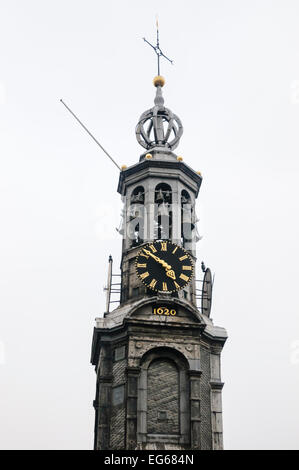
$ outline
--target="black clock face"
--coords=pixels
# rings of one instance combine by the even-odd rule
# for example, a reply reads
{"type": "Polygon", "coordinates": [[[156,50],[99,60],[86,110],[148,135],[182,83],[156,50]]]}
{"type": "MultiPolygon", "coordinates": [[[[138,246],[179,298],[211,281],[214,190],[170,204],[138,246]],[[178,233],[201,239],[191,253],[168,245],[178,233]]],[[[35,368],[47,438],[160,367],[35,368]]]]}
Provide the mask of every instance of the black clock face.
{"type": "Polygon", "coordinates": [[[190,280],[193,274],[193,264],[190,255],[181,247],[167,240],[163,240],[150,243],[141,249],[136,258],[136,270],[139,277],[144,284],[149,288],[155,291],[174,292],[184,288],[190,280]]]}

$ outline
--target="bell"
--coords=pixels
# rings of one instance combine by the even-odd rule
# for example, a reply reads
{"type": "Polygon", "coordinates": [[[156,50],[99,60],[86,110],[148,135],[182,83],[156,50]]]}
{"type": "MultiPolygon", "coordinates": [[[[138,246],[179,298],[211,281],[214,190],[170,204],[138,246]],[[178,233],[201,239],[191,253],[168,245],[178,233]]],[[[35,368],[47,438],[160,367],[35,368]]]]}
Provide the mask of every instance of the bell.
{"type": "Polygon", "coordinates": [[[195,242],[197,242],[201,240],[202,238],[202,236],[200,236],[198,230],[196,226],[195,228],[195,235],[196,233],[195,238],[195,242]]]}
{"type": "Polygon", "coordinates": [[[160,189],[156,195],[156,202],[160,203],[164,201],[164,198],[162,190],[160,189]]]}
{"type": "Polygon", "coordinates": [[[163,216],[168,216],[169,214],[168,204],[167,204],[163,202],[163,203],[159,205],[158,210],[158,215],[163,216]]]}
{"type": "Polygon", "coordinates": [[[165,191],[164,195],[165,193],[165,199],[169,201],[170,200],[170,196],[171,194],[169,190],[165,191]]]}
{"type": "Polygon", "coordinates": [[[183,208],[182,213],[182,222],[185,223],[191,223],[192,219],[192,215],[190,209],[183,208]]]}
{"type": "Polygon", "coordinates": [[[135,201],[138,202],[143,202],[143,194],[142,192],[138,192],[138,193],[135,197],[135,201]]]}
{"type": "Polygon", "coordinates": [[[189,199],[188,201],[188,197],[187,199],[183,194],[181,197],[181,203],[184,204],[188,203],[189,199]]]}
{"type": "Polygon", "coordinates": [[[122,218],[121,220],[118,228],[116,228],[117,232],[122,235],[124,234],[124,219],[122,218]]]}
{"type": "Polygon", "coordinates": [[[189,241],[192,240],[192,227],[190,223],[183,223],[182,226],[182,235],[184,239],[185,240],[189,241]]]}

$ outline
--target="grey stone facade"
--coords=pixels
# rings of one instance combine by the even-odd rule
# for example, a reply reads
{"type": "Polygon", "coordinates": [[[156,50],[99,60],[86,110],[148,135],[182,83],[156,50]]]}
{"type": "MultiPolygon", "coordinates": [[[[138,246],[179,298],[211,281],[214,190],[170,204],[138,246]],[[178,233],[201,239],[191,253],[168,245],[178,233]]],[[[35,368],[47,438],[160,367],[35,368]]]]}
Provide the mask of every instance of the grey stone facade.
{"type": "Polygon", "coordinates": [[[135,260],[140,248],[146,243],[156,240],[160,232],[155,205],[161,194],[163,201],[157,209],[166,208],[171,222],[168,239],[185,248],[196,264],[196,224],[195,203],[202,181],[201,175],[190,168],[168,148],[166,139],[162,146],[161,142],[150,146],[150,155],[141,155],[139,163],[121,172],[118,189],[123,199],[124,211],[121,271],[121,306],[110,312],[105,312],[103,318],[97,318],[93,336],[91,362],[95,366],[97,377],[96,397],[94,402],[95,412],[95,449],[189,449],[223,449],[222,413],[221,396],[220,354],[227,337],[225,329],[215,326],[209,317],[198,309],[196,299],[196,284],[194,276],[186,288],[174,293],[152,293],[142,284],[135,271],[135,260]],[[156,315],[152,309],[156,306],[175,309],[176,315],[156,315]],[[133,241],[126,235],[132,224],[138,235],[133,241]],[[186,222],[190,227],[191,237],[183,235],[186,222]]]}
{"type": "Polygon", "coordinates": [[[209,318],[204,318],[192,304],[178,299],[168,299],[164,296],[141,299],[125,307],[120,307],[106,317],[98,319],[94,333],[92,353],[92,361],[96,368],[99,385],[95,402],[99,411],[95,428],[95,449],[222,449],[221,398],[222,383],[220,376],[219,355],[226,338],[226,331],[213,325],[209,318]],[[152,313],[152,303],[166,304],[170,301],[177,310],[177,317],[158,317],[152,313]],[[126,358],[116,361],[115,352],[121,345],[126,345],[126,358]],[[115,400],[114,391],[121,386],[123,391],[119,389],[115,400]]]}

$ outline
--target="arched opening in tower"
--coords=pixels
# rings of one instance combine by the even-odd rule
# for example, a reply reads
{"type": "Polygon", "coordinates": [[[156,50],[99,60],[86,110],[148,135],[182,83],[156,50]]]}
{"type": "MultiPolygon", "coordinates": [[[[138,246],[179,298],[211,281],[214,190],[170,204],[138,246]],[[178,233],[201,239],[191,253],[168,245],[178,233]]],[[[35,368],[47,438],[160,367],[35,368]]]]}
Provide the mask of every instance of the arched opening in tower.
{"type": "Polygon", "coordinates": [[[163,239],[172,239],[172,211],[171,207],[172,203],[172,190],[171,186],[165,183],[159,183],[155,189],[155,229],[154,238],[158,240],[163,239]]]}

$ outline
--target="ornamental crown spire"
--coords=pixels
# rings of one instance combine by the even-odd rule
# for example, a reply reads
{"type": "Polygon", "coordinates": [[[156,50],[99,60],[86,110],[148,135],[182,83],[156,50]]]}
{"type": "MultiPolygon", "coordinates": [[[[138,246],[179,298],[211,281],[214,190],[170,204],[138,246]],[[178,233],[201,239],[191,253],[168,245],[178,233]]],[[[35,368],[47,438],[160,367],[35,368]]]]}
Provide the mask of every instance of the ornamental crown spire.
{"type": "Polygon", "coordinates": [[[162,88],[165,83],[164,77],[158,75],[154,78],[153,82],[156,89],[156,94],[153,107],[142,114],[136,127],[136,137],[139,144],[148,150],[158,147],[162,147],[174,150],[178,145],[183,132],[183,127],[181,121],[178,116],[169,109],[164,106],[164,99],[162,93],[162,88]]]}

